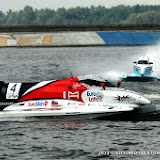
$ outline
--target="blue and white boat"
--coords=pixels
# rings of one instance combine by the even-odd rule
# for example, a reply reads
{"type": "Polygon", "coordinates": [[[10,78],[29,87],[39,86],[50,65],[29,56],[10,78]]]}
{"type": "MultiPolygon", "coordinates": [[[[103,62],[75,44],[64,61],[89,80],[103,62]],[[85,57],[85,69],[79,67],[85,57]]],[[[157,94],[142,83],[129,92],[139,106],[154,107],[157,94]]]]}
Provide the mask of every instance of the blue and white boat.
{"type": "Polygon", "coordinates": [[[160,77],[153,75],[152,76],[153,68],[153,62],[150,62],[148,57],[145,56],[141,57],[140,57],[138,61],[137,63],[137,61],[133,62],[133,66],[134,72],[133,74],[127,74],[119,77],[125,81],[147,81],[156,80],[154,79],[160,80],[160,77]]]}

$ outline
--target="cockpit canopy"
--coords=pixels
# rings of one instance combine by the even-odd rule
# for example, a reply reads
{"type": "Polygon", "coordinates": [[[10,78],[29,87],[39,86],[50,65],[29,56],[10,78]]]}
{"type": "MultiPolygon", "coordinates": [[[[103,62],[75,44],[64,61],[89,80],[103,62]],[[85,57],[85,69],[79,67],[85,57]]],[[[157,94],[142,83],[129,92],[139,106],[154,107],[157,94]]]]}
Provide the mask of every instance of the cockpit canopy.
{"type": "Polygon", "coordinates": [[[109,82],[105,79],[99,76],[95,75],[85,75],[83,76],[79,76],[78,78],[78,82],[88,84],[86,85],[93,86],[101,86],[106,87],[104,86],[109,87],[116,87],[111,83],[109,82]]]}
{"type": "Polygon", "coordinates": [[[139,59],[138,64],[149,64],[149,62],[145,60],[140,60],[139,59]]]}
{"type": "Polygon", "coordinates": [[[138,63],[139,64],[149,64],[149,58],[145,56],[141,57],[140,56],[138,63]]]}
{"type": "Polygon", "coordinates": [[[132,62],[137,65],[138,64],[151,65],[153,64],[153,62],[149,62],[149,58],[144,56],[142,57],[140,57],[137,63],[136,61],[132,62]]]}

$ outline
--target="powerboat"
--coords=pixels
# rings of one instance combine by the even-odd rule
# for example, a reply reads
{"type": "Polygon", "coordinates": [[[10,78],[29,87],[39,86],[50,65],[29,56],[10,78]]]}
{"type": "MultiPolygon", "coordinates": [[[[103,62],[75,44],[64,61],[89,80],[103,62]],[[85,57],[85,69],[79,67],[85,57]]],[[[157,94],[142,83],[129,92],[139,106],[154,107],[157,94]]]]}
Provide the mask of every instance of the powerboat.
{"type": "Polygon", "coordinates": [[[153,62],[150,62],[148,57],[145,56],[141,57],[140,57],[138,61],[137,63],[137,61],[133,62],[133,66],[134,72],[133,74],[127,74],[119,77],[122,79],[124,80],[122,81],[146,81],[159,80],[160,78],[160,77],[153,75],[152,76],[153,68],[153,62]]]}
{"type": "Polygon", "coordinates": [[[123,112],[131,112],[140,108],[144,105],[151,104],[151,100],[150,100],[141,94],[130,90],[126,90],[121,88],[118,88],[104,78],[96,75],[85,75],[59,80],[55,80],[39,82],[29,83],[8,83],[0,82],[0,120],[11,119],[26,119],[41,118],[64,119],[91,119],[95,118],[106,117],[119,114],[123,112]]]}

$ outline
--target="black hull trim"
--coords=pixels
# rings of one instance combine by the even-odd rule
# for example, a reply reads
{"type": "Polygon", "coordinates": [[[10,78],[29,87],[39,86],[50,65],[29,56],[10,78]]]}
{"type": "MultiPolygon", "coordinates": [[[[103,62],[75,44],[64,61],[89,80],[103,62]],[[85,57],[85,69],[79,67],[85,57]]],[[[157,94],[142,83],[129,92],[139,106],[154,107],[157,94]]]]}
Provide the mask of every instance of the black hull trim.
{"type": "Polygon", "coordinates": [[[118,115],[113,115],[105,117],[101,117],[97,119],[105,120],[122,121],[160,121],[160,105],[145,105],[141,107],[141,109],[133,111],[134,112],[129,112],[125,113],[125,112],[117,114],[118,115]]]}

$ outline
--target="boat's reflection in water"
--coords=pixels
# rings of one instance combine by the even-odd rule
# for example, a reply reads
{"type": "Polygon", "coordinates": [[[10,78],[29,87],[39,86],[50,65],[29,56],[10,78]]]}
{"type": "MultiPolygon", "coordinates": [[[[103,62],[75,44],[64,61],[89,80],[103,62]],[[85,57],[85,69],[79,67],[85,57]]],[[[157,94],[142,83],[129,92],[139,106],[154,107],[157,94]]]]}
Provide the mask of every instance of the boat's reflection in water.
{"type": "Polygon", "coordinates": [[[83,127],[87,126],[87,121],[79,120],[66,120],[64,121],[43,121],[31,122],[29,123],[29,127],[38,128],[59,128],[57,127],[62,128],[68,128],[66,127],[71,128],[76,128],[83,127]]]}

